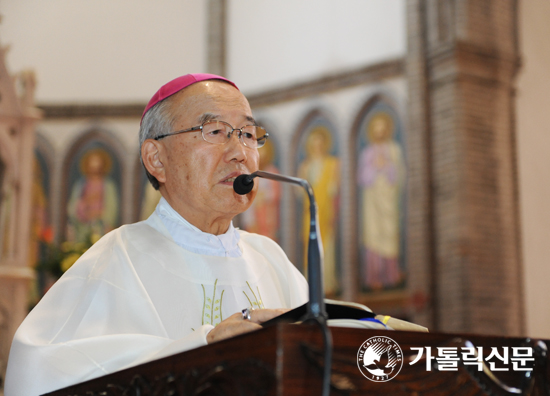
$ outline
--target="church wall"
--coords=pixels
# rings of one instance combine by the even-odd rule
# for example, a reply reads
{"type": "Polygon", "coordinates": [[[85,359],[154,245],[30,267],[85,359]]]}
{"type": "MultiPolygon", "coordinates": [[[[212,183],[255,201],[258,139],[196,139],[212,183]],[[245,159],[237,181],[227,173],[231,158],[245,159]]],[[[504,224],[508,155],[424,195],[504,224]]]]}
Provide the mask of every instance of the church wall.
{"type": "Polygon", "coordinates": [[[550,17],[550,2],[542,0],[520,1],[519,16],[519,39],[523,62],[518,78],[517,91],[517,132],[520,208],[524,269],[524,284],[526,308],[527,331],[530,336],[550,338],[550,311],[547,306],[550,296],[548,285],[550,278],[550,212],[547,207],[550,200],[550,180],[547,173],[550,168],[550,117],[548,92],[550,92],[550,80],[547,75],[550,68],[550,47],[548,43],[550,28],[548,21],[550,17]]]}
{"type": "Polygon", "coordinates": [[[190,1],[168,0],[153,2],[146,0],[124,0],[118,1],[100,0],[91,2],[64,0],[39,1],[33,0],[19,0],[1,2],[2,22],[0,26],[0,35],[4,44],[12,44],[7,63],[13,71],[31,67],[36,71],[38,83],[36,97],[37,103],[65,103],[69,102],[94,103],[146,102],[159,86],[174,77],[188,73],[199,72],[205,69],[205,2],[196,0],[190,1]]]}
{"type": "Polygon", "coordinates": [[[385,60],[403,56],[406,51],[405,16],[405,0],[370,1],[352,0],[337,2],[330,0],[318,0],[315,4],[305,1],[286,0],[274,2],[246,0],[230,2],[228,17],[230,29],[228,34],[227,69],[229,77],[238,82],[241,89],[248,93],[254,93],[327,75],[346,71],[385,60]]]}
{"type": "MultiPolygon", "coordinates": [[[[8,61],[14,70],[30,66],[37,71],[37,103],[108,103],[145,102],[159,86],[175,76],[205,71],[207,67],[206,38],[209,2],[196,0],[183,2],[172,0],[154,3],[143,0],[82,2],[76,3],[69,0],[54,0],[47,2],[23,0],[2,3],[3,20],[0,26],[0,35],[5,43],[13,44],[8,61]]],[[[406,51],[405,30],[405,0],[374,1],[348,0],[343,4],[328,0],[317,1],[313,9],[308,2],[285,1],[276,3],[249,1],[229,2],[227,17],[227,76],[235,80],[245,93],[254,93],[355,68],[404,55],[406,51]]]]}

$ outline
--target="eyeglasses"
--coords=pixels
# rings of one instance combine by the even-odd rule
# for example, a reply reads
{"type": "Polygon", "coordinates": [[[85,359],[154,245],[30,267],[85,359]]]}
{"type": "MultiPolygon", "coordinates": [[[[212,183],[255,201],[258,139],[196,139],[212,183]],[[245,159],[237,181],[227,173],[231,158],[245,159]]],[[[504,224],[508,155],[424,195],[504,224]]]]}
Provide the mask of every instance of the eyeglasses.
{"type": "Polygon", "coordinates": [[[248,125],[241,128],[234,128],[229,124],[223,121],[208,121],[199,126],[196,126],[188,129],[177,131],[171,133],[158,136],[153,139],[158,140],[166,137],[182,133],[191,132],[201,130],[203,139],[207,142],[214,144],[226,144],[230,139],[234,131],[239,131],[238,135],[237,135],[242,144],[251,148],[258,148],[264,145],[269,135],[262,127],[254,125],[248,125]]]}

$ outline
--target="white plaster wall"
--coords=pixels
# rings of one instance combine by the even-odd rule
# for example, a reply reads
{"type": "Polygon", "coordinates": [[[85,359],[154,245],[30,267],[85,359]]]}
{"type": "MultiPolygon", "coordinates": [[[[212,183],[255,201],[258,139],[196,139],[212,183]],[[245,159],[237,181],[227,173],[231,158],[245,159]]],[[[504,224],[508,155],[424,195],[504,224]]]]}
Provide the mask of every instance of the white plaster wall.
{"type": "MultiPolygon", "coordinates": [[[[9,68],[14,72],[26,68],[35,68],[38,78],[37,103],[103,103],[146,102],[162,83],[182,74],[206,71],[207,0],[92,0],[0,0],[0,13],[4,16],[0,28],[0,43],[13,47],[7,58],[9,68]]],[[[256,92],[355,68],[406,55],[405,21],[405,0],[317,0],[313,2],[305,0],[233,0],[228,2],[228,76],[236,81],[245,93],[256,92]]]]}
{"type": "Polygon", "coordinates": [[[0,0],[0,12],[3,17],[0,26],[1,45],[11,44],[11,50],[7,58],[9,69],[13,72],[26,68],[36,69],[39,84],[36,95],[38,103],[73,102],[91,103],[146,102],[159,86],[177,76],[192,72],[199,72],[205,69],[205,23],[206,1],[198,0],[92,0],[0,0]]]}
{"type": "Polygon", "coordinates": [[[550,79],[548,75],[550,68],[550,46],[548,42],[550,38],[550,0],[527,0],[520,2],[520,46],[523,58],[523,64],[518,80],[517,111],[517,131],[521,221],[527,330],[528,336],[550,338],[550,310],[548,306],[550,299],[550,159],[550,79]]]}
{"type": "Polygon", "coordinates": [[[384,60],[404,56],[406,52],[405,0],[317,0],[313,1],[297,0],[231,0],[228,20],[231,27],[228,40],[228,76],[236,81],[241,89],[247,93],[262,91],[319,77],[324,75],[369,65],[384,60]]]}
{"type": "MultiPolygon", "coordinates": [[[[273,129],[269,131],[271,137],[276,140],[282,151],[281,163],[286,164],[290,159],[286,157],[289,153],[294,136],[299,126],[311,111],[318,109],[324,111],[335,126],[339,139],[336,145],[341,149],[347,145],[352,126],[360,111],[367,101],[377,94],[383,94],[392,99],[399,106],[396,110],[404,121],[406,114],[406,80],[402,77],[396,77],[379,83],[369,84],[346,88],[333,92],[321,94],[317,96],[304,98],[264,107],[252,108],[256,119],[267,121],[273,129]]],[[[291,174],[295,171],[289,168],[283,168],[286,173],[291,174]]]]}

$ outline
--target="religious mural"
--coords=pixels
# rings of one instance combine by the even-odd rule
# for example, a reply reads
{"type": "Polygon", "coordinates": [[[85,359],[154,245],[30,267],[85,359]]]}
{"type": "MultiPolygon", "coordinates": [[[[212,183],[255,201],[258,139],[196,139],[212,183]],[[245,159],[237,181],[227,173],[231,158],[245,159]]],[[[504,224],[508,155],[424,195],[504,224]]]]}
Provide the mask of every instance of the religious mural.
{"type": "Polygon", "coordinates": [[[101,236],[120,225],[119,201],[120,197],[120,167],[116,158],[104,144],[96,141],[92,141],[83,147],[77,154],[70,165],[69,172],[69,196],[67,206],[67,232],[66,237],[68,241],[85,243],[93,237],[101,236]]]}
{"type": "Polygon", "coordinates": [[[53,232],[50,225],[49,210],[49,200],[48,200],[50,184],[50,174],[44,157],[39,151],[35,151],[35,155],[33,167],[32,196],[31,211],[32,209],[30,236],[29,262],[29,266],[34,267],[40,259],[45,243],[51,243],[53,238],[53,232]]]}
{"type": "MultiPolygon", "coordinates": [[[[255,200],[249,209],[243,213],[240,219],[242,228],[249,232],[256,233],[267,236],[275,241],[280,242],[279,228],[280,222],[281,183],[279,182],[262,178],[257,178],[255,182],[259,182],[259,188],[255,200]]],[[[265,171],[273,173],[280,173],[278,165],[278,158],[274,141],[270,138],[263,147],[259,148],[260,160],[259,169],[265,171]]]]}
{"type": "MultiPolygon", "coordinates": [[[[335,155],[337,150],[332,134],[328,127],[320,121],[313,123],[301,137],[299,146],[297,175],[310,183],[313,189],[318,207],[319,225],[324,253],[324,285],[326,294],[333,295],[337,293],[339,289],[337,263],[338,208],[339,188],[338,182],[339,178],[339,160],[335,155]]],[[[306,196],[304,192],[301,196],[298,214],[301,214],[301,251],[304,258],[304,273],[306,273],[307,255],[307,249],[310,225],[309,206],[306,196]]]]}
{"type": "Polygon", "coordinates": [[[36,149],[33,167],[31,214],[31,222],[29,244],[29,267],[36,268],[37,274],[35,288],[31,292],[31,304],[35,303],[55,281],[43,267],[44,261],[48,259],[49,248],[53,241],[54,236],[51,224],[49,195],[50,189],[50,170],[43,154],[36,149]]]}
{"type": "Polygon", "coordinates": [[[364,291],[375,291],[394,289],[404,286],[405,271],[404,254],[404,203],[405,169],[403,153],[403,139],[398,118],[393,110],[384,104],[376,104],[367,114],[362,124],[358,138],[358,160],[357,169],[358,199],[360,216],[359,222],[360,270],[361,284],[364,291]]]}

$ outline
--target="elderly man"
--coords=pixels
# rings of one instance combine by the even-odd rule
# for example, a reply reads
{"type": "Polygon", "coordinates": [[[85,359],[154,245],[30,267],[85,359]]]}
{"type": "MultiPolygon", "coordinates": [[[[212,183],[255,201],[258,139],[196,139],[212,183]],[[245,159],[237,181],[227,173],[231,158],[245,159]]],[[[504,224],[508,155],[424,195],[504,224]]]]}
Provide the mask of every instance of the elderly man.
{"type": "Polygon", "coordinates": [[[215,75],[196,74],[183,76],[168,83],[155,94],[145,110],[140,131],[141,157],[150,181],[163,195],[155,211],[148,220],[114,230],[97,242],[52,288],[17,330],[11,349],[5,388],[6,396],[36,395],[116,371],[120,369],[200,346],[260,328],[259,324],[307,301],[307,283],[277,244],[265,237],[236,230],[231,220],[251,205],[257,189],[244,196],[235,194],[231,185],[236,176],[258,170],[259,157],[258,150],[267,137],[264,130],[256,125],[248,102],[232,82],[215,75]],[[243,308],[255,308],[243,313],[243,308]]]}

